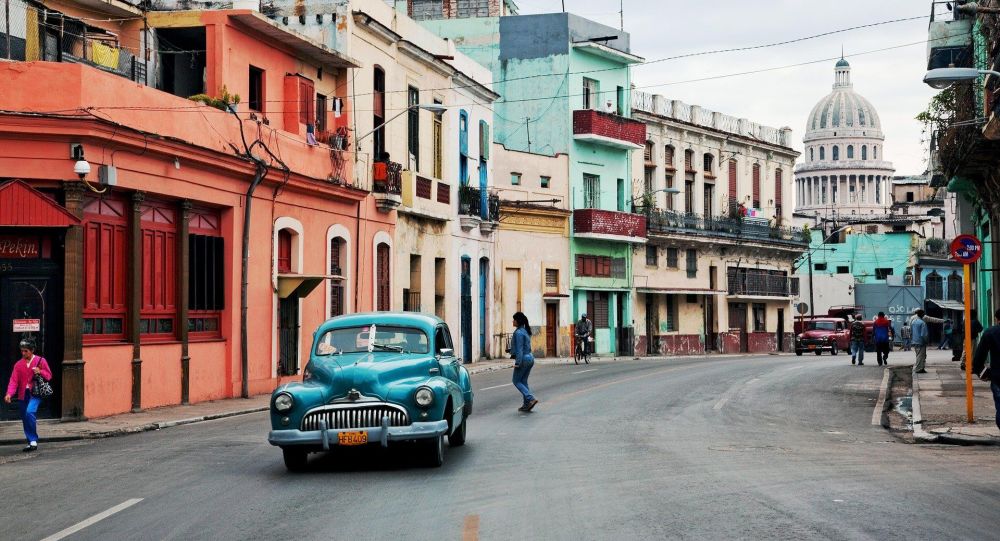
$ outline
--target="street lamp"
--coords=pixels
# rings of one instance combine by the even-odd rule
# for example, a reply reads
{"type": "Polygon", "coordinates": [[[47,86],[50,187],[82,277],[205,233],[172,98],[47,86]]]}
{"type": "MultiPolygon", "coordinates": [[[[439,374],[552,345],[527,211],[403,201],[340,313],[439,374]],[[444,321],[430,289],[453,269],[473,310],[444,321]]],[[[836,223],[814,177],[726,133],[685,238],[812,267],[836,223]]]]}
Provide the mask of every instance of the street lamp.
{"type": "Polygon", "coordinates": [[[938,68],[927,71],[923,79],[924,83],[936,89],[944,89],[956,83],[962,83],[971,82],[977,79],[981,75],[991,75],[1000,77],[1000,72],[989,70],[982,70],[975,68],[947,67],[949,68],[938,68]]]}
{"type": "Polygon", "coordinates": [[[405,108],[400,112],[365,134],[355,139],[355,145],[362,140],[380,130],[387,124],[413,109],[421,109],[430,111],[436,114],[443,114],[447,109],[447,107],[441,104],[414,104],[405,108]]]}
{"type": "Polygon", "coordinates": [[[642,199],[646,197],[656,193],[661,192],[667,193],[669,197],[682,192],[682,190],[676,187],[670,187],[658,189],[643,193],[633,197],[631,201],[632,206],[635,207],[635,201],[638,199],[642,199]]]}

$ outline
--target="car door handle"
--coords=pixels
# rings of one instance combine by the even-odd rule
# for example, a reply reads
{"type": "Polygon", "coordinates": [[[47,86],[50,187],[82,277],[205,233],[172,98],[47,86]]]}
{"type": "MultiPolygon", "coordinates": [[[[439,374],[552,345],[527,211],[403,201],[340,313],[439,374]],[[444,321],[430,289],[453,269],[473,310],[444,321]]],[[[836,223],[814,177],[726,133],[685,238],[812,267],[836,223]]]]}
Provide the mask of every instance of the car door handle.
{"type": "Polygon", "coordinates": [[[429,372],[431,373],[429,374],[438,374],[440,373],[440,369],[435,367],[436,368],[431,368],[429,372]]]}

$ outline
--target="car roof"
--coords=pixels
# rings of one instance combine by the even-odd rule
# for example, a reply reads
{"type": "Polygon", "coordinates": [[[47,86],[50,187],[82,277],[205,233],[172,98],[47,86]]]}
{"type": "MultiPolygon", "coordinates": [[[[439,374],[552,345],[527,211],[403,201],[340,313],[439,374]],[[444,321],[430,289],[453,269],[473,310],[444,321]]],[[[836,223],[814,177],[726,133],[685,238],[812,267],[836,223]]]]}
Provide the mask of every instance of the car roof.
{"type": "Polygon", "coordinates": [[[444,323],[440,318],[431,315],[413,312],[366,312],[339,316],[329,319],[320,326],[322,330],[328,329],[354,327],[369,325],[373,324],[416,327],[431,335],[437,326],[444,323]]]}

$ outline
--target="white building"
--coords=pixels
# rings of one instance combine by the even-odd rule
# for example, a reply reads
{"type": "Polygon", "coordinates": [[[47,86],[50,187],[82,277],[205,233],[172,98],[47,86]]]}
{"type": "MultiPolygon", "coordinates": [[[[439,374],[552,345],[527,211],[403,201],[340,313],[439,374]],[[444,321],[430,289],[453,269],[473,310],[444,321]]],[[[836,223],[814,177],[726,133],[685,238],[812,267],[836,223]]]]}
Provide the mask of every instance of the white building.
{"type": "Polygon", "coordinates": [[[841,59],[836,63],[833,90],[816,104],[809,117],[804,138],[803,162],[795,167],[796,215],[812,219],[813,224],[828,221],[840,222],[874,218],[888,214],[891,208],[893,166],[883,155],[884,137],[877,112],[869,101],[854,91],[850,75],[851,69],[847,60],[841,59]]]}

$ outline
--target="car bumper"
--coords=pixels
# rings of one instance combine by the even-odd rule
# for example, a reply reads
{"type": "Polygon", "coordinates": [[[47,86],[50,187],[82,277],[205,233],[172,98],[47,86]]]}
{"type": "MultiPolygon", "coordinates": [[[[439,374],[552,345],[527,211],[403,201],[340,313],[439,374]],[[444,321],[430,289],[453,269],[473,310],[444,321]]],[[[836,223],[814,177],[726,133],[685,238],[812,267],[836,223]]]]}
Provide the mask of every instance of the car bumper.
{"type": "Polygon", "coordinates": [[[273,430],[269,432],[268,441],[271,445],[282,447],[291,446],[301,446],[320,447],[324,450],[329,450],[331,446],[339,445],[339,439],[338,434],[342,432],[368,432],[368,443],[380,443],[383,447],[387,447],[389,442],[432,438],[441,436],[447,433],[448,425],[446,420],[426,422],[416,422],[406,426],[388,426],[360,429],[323,429],[311,431],[304,431],[296,429],[273,430]]]}
{"type": "Polygon", "coordinates": [[[801,343],[796,345],[796,349],[802,351],[828,351],[832,350],[834,343],[813,343],[809,344],[805,343],[801,343]]]}

